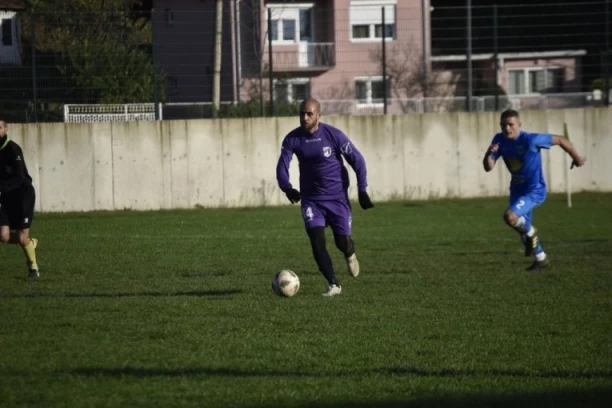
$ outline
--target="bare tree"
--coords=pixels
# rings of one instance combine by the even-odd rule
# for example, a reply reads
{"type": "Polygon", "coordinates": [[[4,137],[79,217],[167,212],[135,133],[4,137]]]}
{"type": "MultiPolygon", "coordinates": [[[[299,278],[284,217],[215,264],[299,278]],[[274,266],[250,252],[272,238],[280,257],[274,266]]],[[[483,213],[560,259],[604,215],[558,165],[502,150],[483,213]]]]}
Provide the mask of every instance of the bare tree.
{"type": "Polygon", "coordinates": [[[350,114],[354,106],[354,89],[350,84],[348,80],[346,80],[341,84],[336,86],[336,85],[327,86],[322,90],[317,93],[316,98],[320,101],[322,110],[326,115],[341,114],[350,114]]]}
{"type": "Polygon", "coordinates": [[[268,36],[267,24],[264,28],[262,25],[266,20],[265,10],[261,0],[244,0],[238,4],[242,4],[245,18],[241,20],[241,32],[247,33],[247,41],[251,43],[252,47],[249,57],[255,61],[256,66],[253,71],[253,64],[246,69],[247,75],[257,74],[258,83],[253,82],[252,78],[243,79],[241,86],[247,84],[251,99],[259,98],[262,116],[265,116],[264,99],[264,92],[265,88],[264,81],[264,74],[267,69],[267,65],[264,61],[264,57],[265,47],[268,36]]]}
{"type": "Polygon", "coordinates": [[[383,70],[383,64],[382,47],[370,52],[370,59],[379,64],[381,73],[390,80],[390,89],[394,98],[398,100],[403,112],[411,112],[415,110],[411,98],[428,97],[428,102],[433,102],[433,106],[429,105],[427,110],[440,110],[454,93],[456,85],[459,79],[459,75],[448,71],[432,70],[423,65],[423,50],[413,41],[405,44],[387,45],[385,73],[383,70]]]}

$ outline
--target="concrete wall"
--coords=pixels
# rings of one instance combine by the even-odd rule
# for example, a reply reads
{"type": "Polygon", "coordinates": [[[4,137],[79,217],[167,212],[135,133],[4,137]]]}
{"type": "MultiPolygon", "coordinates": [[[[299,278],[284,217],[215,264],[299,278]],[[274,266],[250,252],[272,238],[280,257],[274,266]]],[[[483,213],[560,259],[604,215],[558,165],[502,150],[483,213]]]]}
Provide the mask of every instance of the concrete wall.
{"type": "MultiPolygon", "coordinates": [[[[76,124],[9,124],[9,136],[21,145],[38,193],[37,210],[47,212],[135,209],[139,210],[205,207],[230,207],[286,204],[286,199],[276,186],[275,169],[282,139],[298,123],[297,118],[256,118],[248,119],[76,124]]],[[[368,164],[370,191],[374,200],[493,196],[507,195],[510,176],[501,161],[491,173],[484,172],[481,164],[483,155],[498,127],[498,114],[490,112],[383,116],[343,116],[323,118],[327,122],[343,129],[365,156],[368,164]]],[[[612,149],[612,108],[582,109],[522,112],[523,129],[562,134],[564,121],[568,126],[571,140],[588,161],[585,167],[567,172],[570,160],[558,146],[543,154],[545,173],[551,192],[564,192],[568,175],[574,191],[612,191],[612,162],[608,159],[612,149]]],[[[292,182],[297,185],[297,159],[293,159],[291,171],[292,182]]],[[[350,195],[356,197],[355,178],[351,170],[352,184],[350,195]]]]}

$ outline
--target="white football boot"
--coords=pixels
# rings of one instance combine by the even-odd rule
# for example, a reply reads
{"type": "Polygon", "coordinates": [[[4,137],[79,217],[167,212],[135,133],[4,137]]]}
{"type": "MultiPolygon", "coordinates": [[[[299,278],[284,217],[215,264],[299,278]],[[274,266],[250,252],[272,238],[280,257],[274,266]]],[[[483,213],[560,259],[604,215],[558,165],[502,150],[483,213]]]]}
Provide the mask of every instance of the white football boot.
{"type": "Polygon", "coordinates": [[[339,286],[334,284],[329,286],[327,292],[322,294],[322,295],[326,297],[330,297],[341,294],[341,286],[339,286]]]}
{"type": "Polygon", "coordinates": [[[359,275],[360,271],[359,267],[359,263],[357,259],[355,254],[354,254],[347,258],[346,257],[347,268],[348,266],[348,271],[351,276],[355,278],[359,275]]]}

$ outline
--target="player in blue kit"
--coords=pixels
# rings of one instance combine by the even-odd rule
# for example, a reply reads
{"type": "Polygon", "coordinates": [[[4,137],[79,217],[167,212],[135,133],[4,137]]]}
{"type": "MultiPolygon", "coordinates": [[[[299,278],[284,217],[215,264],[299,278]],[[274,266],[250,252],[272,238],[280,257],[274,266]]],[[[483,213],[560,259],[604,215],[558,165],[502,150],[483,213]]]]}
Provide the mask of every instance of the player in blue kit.
{"type": "Polygon", "coordinates": [[[501,113],[500,124],[502,132],[495,135],[484,157],[483,162],[484,169],[488,172],[493,169],[498,158],[502,157],[511,174],[510,193],[510,204],[503,216],[507,225],[519,232],[525,248],[525,256],[534,256],[535,260],[531,266],[526,269],[530,271],[537,271],[549,266],[550,262],[541,244],[537,230],[532,224],[532,213],[534,208],[542,204],[546,198],[547,192],[542,169],[541,149],[548,149],[552,146],[559,146],[570,155],[573,161],[571,167],[581,167],[585,162],[567,138],[557,135],[542,133],[531,133],[521,130],[521,124],[518,112],[510,109],[501,113]]]}
{"type": "Polygon", "coordinates": [[[342,289],[339,281],[335,274],[331,258],[326,248],[325,227],[329,225],[333,233],[336,247],[343,253],[346,260],[349,274],[354,277],[359,276],[359,265],[355,252],[351,227],[352,217],[350,201],[348,197],[349,177],[347,169],[343,164],[343,157],[356,173],[358,189],[358,198],[361,208],[366,209],[374,207],[367,192],[367,172],[364,158],[351,141],[341,130],[320,121],[320,104],[316,99],[308,98],[300,104],[300,126],[292,131],[284,138],[276,170],[278,185],[292,204],[301,201],[302,214],[317,266],[328,282],[328,289],[324,296],[334,296],[340,294],[342,289]],[[292,187],[289,177],[289,166],[294,154],[298,157],[300,177],[300,191],[292,187]]]}

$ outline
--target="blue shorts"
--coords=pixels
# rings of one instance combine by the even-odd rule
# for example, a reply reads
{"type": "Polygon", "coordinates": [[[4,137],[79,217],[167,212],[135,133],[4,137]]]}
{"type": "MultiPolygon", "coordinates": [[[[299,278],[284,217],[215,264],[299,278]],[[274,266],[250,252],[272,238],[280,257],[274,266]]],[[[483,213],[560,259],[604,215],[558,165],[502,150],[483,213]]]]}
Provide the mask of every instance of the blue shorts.
{"type": "Polygon", "coordinates": [[[314,200],[302,199],[301,204],[302,213],[306,229],[329,226],[335,234],[342,235],[351,235],[351,231],[352,216],[350,203],[348,199],[328,200],[314,200]]]}
{"type": "Polygon", "coordinates": [[[518,217],[523,216],[529,214],[532,210],[540,205],[545,201],[546,197],[546,192],[536,191],[538,192],[527,192],[525,193],[521,192],[519,193],[511,192],[510,197],[510,204],[508,210],[513,211],[518,217]]]}

